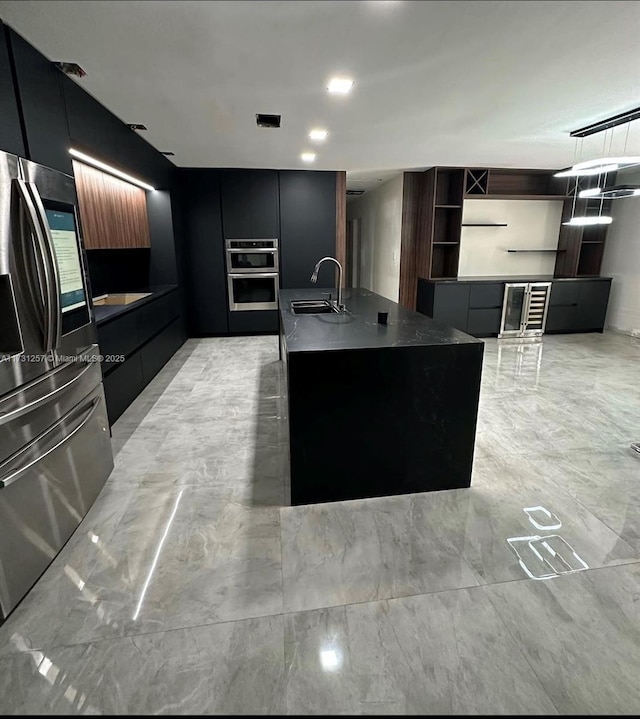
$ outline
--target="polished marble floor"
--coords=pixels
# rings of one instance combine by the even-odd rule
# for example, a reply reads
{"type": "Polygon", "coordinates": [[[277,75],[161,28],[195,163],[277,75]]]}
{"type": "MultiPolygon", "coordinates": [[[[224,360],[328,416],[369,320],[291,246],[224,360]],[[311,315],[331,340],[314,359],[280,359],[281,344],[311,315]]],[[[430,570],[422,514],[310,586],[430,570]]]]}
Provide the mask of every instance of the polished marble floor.
{"type": "Polygon", "coordinates": [[[0,630],[0,713],[240,714],[585,714],[640,713],[640,458],[628,449],[629,441],[640,439],[640,340],[608,334],[545,337],[543,344],[486,341],[473,482],[471,489],[300,507],[285,507],[287,467],[277,343],[274,337],[189,340],[113,428],[116,469],[93,507],[63,551],[0,630]]]}

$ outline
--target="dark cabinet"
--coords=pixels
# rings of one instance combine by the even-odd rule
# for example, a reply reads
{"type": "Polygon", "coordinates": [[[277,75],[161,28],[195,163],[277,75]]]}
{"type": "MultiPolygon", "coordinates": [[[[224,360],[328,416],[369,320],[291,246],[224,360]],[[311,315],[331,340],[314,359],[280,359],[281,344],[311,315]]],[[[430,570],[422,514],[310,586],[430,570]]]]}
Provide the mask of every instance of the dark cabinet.
{"type": "Polygon", "coordinates": [[[146,341],[179,315],[179,299],[178,292],[175,291],[164,295],[140,307],[135,313],[138,336],[141,343],[146,341]]]}
{"type": "Polygon", "coordinates": [[[226,170],[221,173],[221,184],[220,191],[222,210],[222,219],[225,238],[251,238],[251,216],[250,183],[248,171],[238,170],[226,170]]]}
{"type": "Polygon", "coordinates": [[[579,280],[553,281],[546,327],[546,332],[560,332],[603,331],[608,303],[611,281],[608,277],[589,280],[579,280]]]}
{"type": "Polygon", "coordinates": [[[545,330],[547,332],[569,332],[574,330],[576,325],[576,305],[549,305],[545,330]]]}
{"type": "Polygon", "coordinates": [[[550,307],[557,306],[576,306],[578,301],[580,282],[570,282],[554,281],[552,285],[549,303],[550,307]]]}
{"type": "Polygon", "coordinates": [[[188,302],[191,331],[195,336],[226,334],[228,330],[227,289],[220,195],[219,172],[214,170],[179,170],[180,206],[182,215],[186,262],[188,302]]]}
{"type": "Polygon", "coordinates": [[[184,342],[184,333],[179,303],[179,294],[176,290],[162,295],[111,319],[97,326],[100,354],[110,359],[102,362],[103,379],[109,420],[112,425],[184,342]],[[125,357],[123,362],[118,356],[125,357]]]}
{"type": "Polygon", "coordinates": [[[470,286],[469,303],[469,307],[481,309],[502,308],[504,296],[504,282],[492,283],[484,283],[473,284],[470,286]]]}
{"type": "Polygon", "coordinates": [[[143,389],[145,385],[142,368],[141,353],[137,351],[123,363],[119,365],[103,378],[103,383],[110,426],[118,419],[143,389]]]}
{"type": "Polygon", "coordinates": [[[145,385],[150,382],[182,344],[182,331],[180,319],[176,319],[146,344],[142,348],[140,352],[142,365],[142,371],[145,385]]]}
{"type": "Polygon", "coordinates": [[[418,280],[417,311],[422,313],[445,324],[460,330],[466,332],[469,307],[470,291],[470,285],[463,283],[429,283],[422,280],[418,280]]]}
{"type": "Polygon", "coordinates": [[[0,151],[8,152],[21,156],[25,156],[25,150],[18,108],[18,103],[12,74],[6,37],[7,28],[0,22],[0,147],[0,151]]]}
{"type": "Polygon", "coordinates": [[[277,333],[279,327],[278,310],[263,310],[261,311],[237,311],[229,313],[229,331],[233,334],[270,334],[277,333]]]}
{"type": "Polygon", "coordinates": [[[98,341],[101,355],[106,358],[102,362],[102,370],[104,375],[120,363],[115,358],[121,356],[129,356],[140,344],[137,315],[134,310],[122,316],[113,319],[113,321],[97,326],[98,341]]]}
{"type": "Polygon", "coordinates": [[[61,84],[63,76],[56,66],[14,31],[9,28],[8,37],[13,56],[18,89],[18,97],[22,113],[26,138],[26,153],[31,160],[66,173],[72,174],[71,156],[69,154],[70,141],[65,107],[61,84]]]}
{"type": "MultiPolygon", "coordinates": [[[[477,337],[498,336],[500,329],[505,282],[450,282],[418,279],[417,310],[426,315],[477,337]]],[[[611,282],[609,278],[596,278],[588,280],[553,280],[546,322],[545,332],[556,333],[603,331],[611,282]]]]}
{"type": "Polygon", "coordinates": [[[606,315],[610,290],[610,280],[605,281],[590,281],[580,282],[579,295],[576,310],[576,319],[575,330],[592,330],[603,331],[606,315]]]}
{"type": "MultiPolygon", "coordinates": [[[[287,289],[314,287],[309,279],[316,263],[325,255],[334,256],[336,252],[336,172],[284,170],[279,172],[280,196],[280,239],[281,287],[287,289]]],[[[324,266],[320,272],[318,287],[335,287],[334,270],[324,266]]]]}
{"type": "Polygon", "coordinates": [[[496,336],[499,335],[502,311],[501,308],[485,309],[474,309],[470,308],[468,313],[467,332],[472,335],[478,337],[496,336]]]}
{"type": "Polygon", "coordinates": [[[158,188],[170,187],[171,181],[172,164],[133,130],[75,82],[61,74],[61,85],[64,97],[68,122],[68,133],[73,146],[124,171],[136,176],[158,188]]]}
{"type": "Polygon", "coordinates": [[[279,223],[279,207],[278,174],[276,170],[222,170],[221,175],[221,197],[224,238],[265,239],[278,238],[280,234],[279,223]]]}
{"type": "Polygon", "coordinates": [[[121,121],[105,109],[101,104],[74,81],[65,76],[62,80],[62,86],[66,106],[70,139],[74,147],[107,162],[121,166],[118,142],[120,134],[123,130],[121,121]]]}

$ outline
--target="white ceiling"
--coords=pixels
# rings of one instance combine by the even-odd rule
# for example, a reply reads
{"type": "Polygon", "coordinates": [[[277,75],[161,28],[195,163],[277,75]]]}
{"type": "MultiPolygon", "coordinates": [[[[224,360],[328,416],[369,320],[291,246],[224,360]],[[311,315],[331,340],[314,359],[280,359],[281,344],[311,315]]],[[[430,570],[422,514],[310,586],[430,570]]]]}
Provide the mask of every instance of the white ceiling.
{"type": "MultiPolygon", "coordinates": [[[[554,168],[572,164],[576,144],[567,133],[590,122],[640,106],[640,2],[545,2],[309,1],[124,2],[26,1],[0,1],[0,16],[52,59],[78,62],[89,74],[78,82],[126,122],[143,122],[149,129],[144,135],[159,150],[173,150],[176,165],[189,166],[347,169],[350,187],[371,186],[403,169],[443,165],[554,168]],[[301,163],[299,153],[314,148],[306,133],[319,125],[331,133],[312,166],[301,163]],[[334,97],[325,92],[326,82],[332,75],[350,75],[356,83],[350,97],[334,97]],[[280,130],[256,128],[255,112],[283,114],[280,130]]],[[[604,136],[600,134],[584,140],[582,157],[601,155],[604,136]]],[[[640,122],[634,122],[629,149],[640,155],[640,122]]],[[[613,134],[613,152],[621,151],[626,127],[613,134]]]]}

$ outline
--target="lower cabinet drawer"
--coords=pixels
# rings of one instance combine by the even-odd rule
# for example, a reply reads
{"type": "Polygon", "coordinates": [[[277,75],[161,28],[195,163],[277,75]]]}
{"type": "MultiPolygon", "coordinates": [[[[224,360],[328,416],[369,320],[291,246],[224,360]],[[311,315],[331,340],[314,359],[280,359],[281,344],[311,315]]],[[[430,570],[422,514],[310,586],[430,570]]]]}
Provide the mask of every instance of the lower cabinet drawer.
{"type": "MultiPolygon", "coordinates": [[[[129,354],[140,344],[136,312],[132,311],[121,317],[117,317],[108,323],[97,327],[98,340],[101,356],[111,358],[129,354]]],[[[103,374],[109,371],[117,362],[103,360],[102,365],[103,374]]]]}
{"type": "Polygon", "coordinates": [[[550,297],[550,307],[555,306],[567,306],[576,305],[578,301],[580,286],[581,283],[577,281],[553,281],[550,297]]]}
{"type": "Polygon", "coordinates": [[[103,378],[103,382],[109,422],[111,426],[140,393],[145,385],[142,369],[141,352],[136,352],[127,359],[124,363],[119,365],[103,378]]]}
{"type": "Polygon", "coordinates": [[[262,310],[258,311],[239,311],[229,312],[229,329],[231,333],[238,334],[246,334],[277,333],[279,328],[278,310],[262,310]]]}
{"type": "Polygon", "coordinates": [[[501,308],[485,309],[471,309],[470,307],[468,314],[467,332],[472,335],[480,337],[485,336],[497,335],[499,332],[502,312],[501,308]]]}
{"type": "Polygon", "coordinates": [[[577,306],[555,306],[551,305],[548,310],[545,332],[555,332],[571,331],[576,328],[577,316],[577,306]]]}
{"type": "Polygon", "coordinates": [[[141,349],[142,372],[145,385],[149,383],[172,356],[182,344],[183,339],[181,319],[178,319],[173,322],[141,349]]]}
{"type": "Polygon", "coordinates": [[[502,307],[504,295],[504,283],[480,283],[471,285],[469,300],[469,307],[481,309],[493,309],[502,307]]]}
{"type": "Polygon", "coordinates": [[[138,334],[141,343],[145,342],[173,319],[178,316],[180,312],[179,303],[179,296],[177,291],[172,292],[157,299],[144,306],[137,312],[138,334]]]}

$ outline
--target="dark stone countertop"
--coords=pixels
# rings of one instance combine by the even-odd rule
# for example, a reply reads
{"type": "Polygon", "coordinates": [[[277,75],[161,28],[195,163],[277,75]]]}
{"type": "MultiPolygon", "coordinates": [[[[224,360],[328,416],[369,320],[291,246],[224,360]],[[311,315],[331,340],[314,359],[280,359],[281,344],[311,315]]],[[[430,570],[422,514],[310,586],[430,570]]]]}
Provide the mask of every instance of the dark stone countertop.
{"type": "Polygon", "coordinates": [[[151,293],[149,296],[132,303],[124,305],[99,305],[93,307],[96,324],[99,326],[153,301],[159,297],[177,289],[179,285],[163,285],[142,289],[130,290],[126,292],[108,293],[111,294],[122,294],[147,292],[151,293]]]}
{"type": "MultiPolygon", "coordinates": [[[[340,350],[473,344],[484,344],[480,340],[419,313],[411,311],[379,295],[363,289],[344,290],[343,300],[348,313],[337,314],[295,315],[291,310],[290,301],[296,299],[327,299],[327,291],[320,289],[279,290],[280,315],[288,352],[313,352],[331,350],[340,350]],[[387,325],[378,325],[377,316],[378,311],[389,312],[387,325]]],[[[336,296],[333,289],[332,296],[336,296]]]]}
{"type": "Polygon", "coordinates": [[[437,283],[492,282],[490,283],[503,282],[561,282],[603,280],[611,280],[611,277],[555,277],[552,275],[530,275],[525,276],[473,276],[444,279],[436,279],[418,278],[423,281],[437,283]]]}

